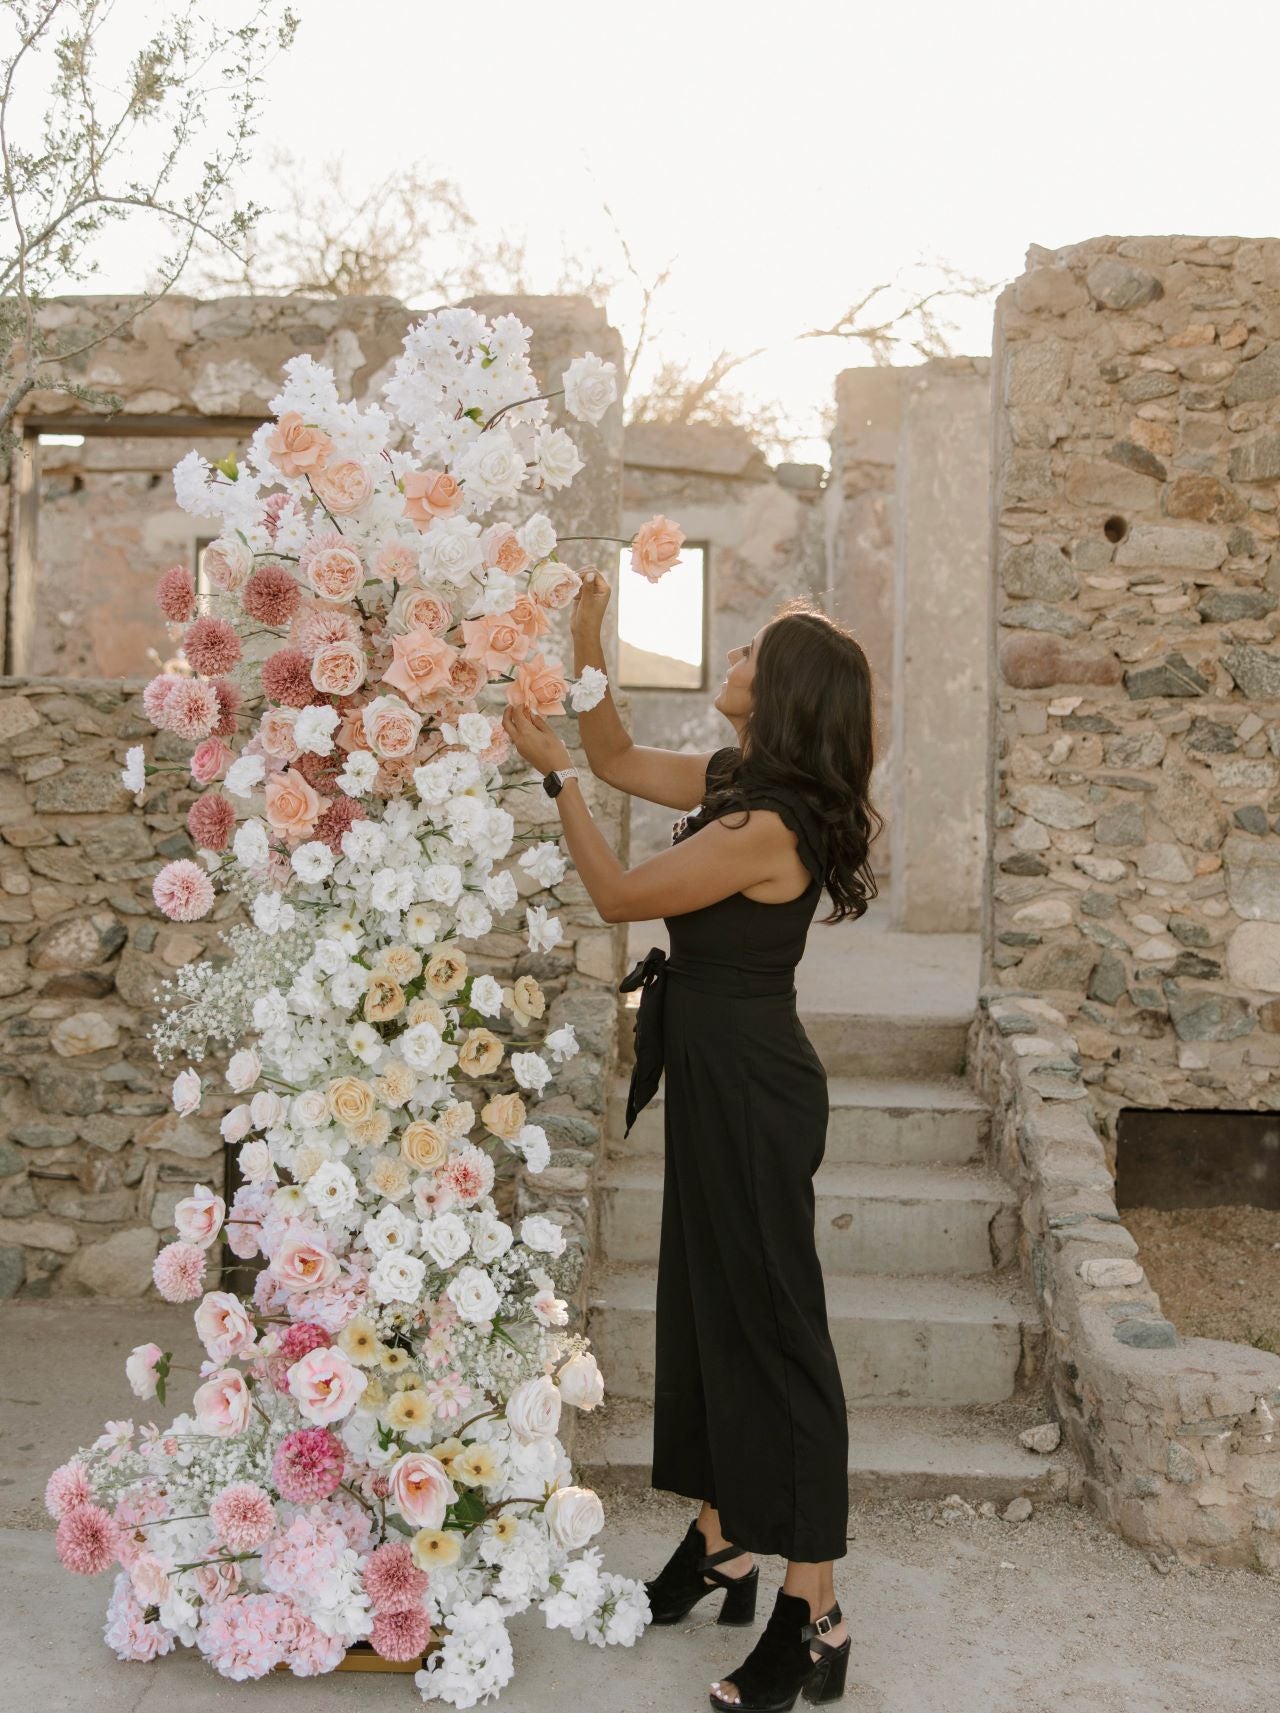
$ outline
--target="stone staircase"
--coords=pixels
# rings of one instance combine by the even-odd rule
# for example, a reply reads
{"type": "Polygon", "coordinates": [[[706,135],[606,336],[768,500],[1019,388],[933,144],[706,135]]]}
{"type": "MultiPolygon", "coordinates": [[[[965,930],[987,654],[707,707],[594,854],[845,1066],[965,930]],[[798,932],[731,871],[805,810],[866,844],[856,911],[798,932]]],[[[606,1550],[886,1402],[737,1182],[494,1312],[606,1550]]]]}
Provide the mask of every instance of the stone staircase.
{"type": "MultiPolygon", "coordinates": [[[[883,1016],[812,1012],[803,1021],[830,1077],[831,1115],[826,1154],[815,1180],[817,1242],[827,1281],[828,1313],[849,1407],[851,1497],[939,1498],[956,1491],[971,1501],[1058,1496],[1068,1485],[1065,1460],[1029,1453],[1018,1444],[1017,1431],[1045,1417],[1037,1385],[1043,1332],[1016,1265],[1016,1211],[1009,1188],[987,1161],[988,1113],[961,1075],[967,1017],[883,1016]]],[[[573,1456],[581,1478],[597,1486],[647,1486],[650,1464],[656,1274],[663,1166],[662,1091],[623,1141],[625,1084],[618,1084],[609,1110],[609,1151],[595,1184],[599,1228],[586,1325],[606,1377],[606,1404],[578,1419],[573,1456]]]]}

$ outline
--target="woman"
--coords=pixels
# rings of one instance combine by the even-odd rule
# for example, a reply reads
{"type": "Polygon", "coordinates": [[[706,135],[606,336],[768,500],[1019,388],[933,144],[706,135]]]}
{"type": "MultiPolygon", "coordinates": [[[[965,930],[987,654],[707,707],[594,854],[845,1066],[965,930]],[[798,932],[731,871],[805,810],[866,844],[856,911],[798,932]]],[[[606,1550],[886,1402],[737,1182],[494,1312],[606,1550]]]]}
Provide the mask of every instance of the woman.
{"type": "MultiPolygon", "coordinates": [[[[667,850],[626,871],[600,834],[580,793],[568,750],[543,719],[511,708],[503,722],[514,744],[555,796],[571,858],[599,914],[610,923],[665,917],[671,957],[654,949],[623,985],[643,987],[627,1127],[665,1069],[665,1182],[659,1252],[652,1486],[702,1500],[701,1510],[663,1570],[647,1585],[655,1624],[676,1622],[715,1587],[727,1589],[719,1622],[751,1623],[758,1576],[752,1553],[785,1554],[789,1567],[764,1633],[741,1666],[711,1687],[712,1707],[754,1713],[792,1708],[801,1689],[812,1702],[842,1695],[850,1643],[834,1593],[833,1561],[847,1551],[847,1415],[814,1238],[813,1175],[824,1153],[828,1104],[825,1072],[795,1013],[794,972],[824,885],[833,906],[826,922],[862,914],[875,890],[866,855],[879,820],[867,801],[872,761],[870,674],[862,650],[848,633],[803,603],[792,603],[730,655],[714,705],[733,726],[738,743],[707,755],[671,752],[634,745],[609,696],[579,719],[582,741],[593,773],[620,790],[688,812],[667,850]]],[[[572,612],[576,670],[604,666],[600,632],[610,588],[598,571],[586,573],[572,612]]]]}

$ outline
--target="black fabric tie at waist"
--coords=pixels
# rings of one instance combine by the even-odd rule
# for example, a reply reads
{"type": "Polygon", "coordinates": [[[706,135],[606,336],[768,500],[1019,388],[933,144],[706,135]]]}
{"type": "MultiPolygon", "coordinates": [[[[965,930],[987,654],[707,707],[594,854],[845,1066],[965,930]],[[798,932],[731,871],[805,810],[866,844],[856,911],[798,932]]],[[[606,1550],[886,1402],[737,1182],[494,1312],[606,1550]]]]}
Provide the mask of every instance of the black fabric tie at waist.
{"type": "Polygon", "coordinates": [[[654,946],[620,982],[619,991],[625,993],[642,989],[634,1027],[634,1060],[627,1097],[625,1137],[656,1091],[663,1072],[665,991],[668,979],[673,978],[700,991],[727,997],[768,997],[795,993],[794,971],[760,971],[713,963],[685,963],[670,960],[662,949],[654,946]]]}

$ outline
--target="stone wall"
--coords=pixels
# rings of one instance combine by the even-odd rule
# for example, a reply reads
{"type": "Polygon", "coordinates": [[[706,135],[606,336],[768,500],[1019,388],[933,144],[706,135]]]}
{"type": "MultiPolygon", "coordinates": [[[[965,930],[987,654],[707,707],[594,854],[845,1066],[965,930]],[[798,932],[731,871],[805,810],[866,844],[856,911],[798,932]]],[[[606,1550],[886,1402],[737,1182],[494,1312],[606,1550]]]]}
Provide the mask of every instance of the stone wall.
{"type": "MultiPolygon", "coordinates": [[[[180,774],[156,775],[139,810],[118,782],[127,745],[143,741],[152,759],[185,760],[141,713],[136,681],[11,677],[0,682],[0,1236],[0,1294],[92,1293],[137,1296],[150,1288],[150,1263],[178,1198],[195,1182],[222,1183],[217,1095],[196,1119],[178,1120],[147,1038],[158,982],[216,943],[231,906],[221,899],[209,921],[179,928],[156,916],[149,883],[163,861],[192,853],[183,820],[190,798],[180,774]]],[[[46,610],[34,444],[39,432],[117,431],[133,457],[150,436],[166,484],[172,449],[213,433],[233,447],[266,415],[285,358],[307,349],[359,397],[377,385],[415,313],[389,300],[234,299],[213,303],[168,298],[83,360],[75,378],[120,393],[123,413],[112,424],[85,418],[76,400],[33,394],[25,421],[26,449],[0,498],[6,601],[30,643],[46,610]]],[[[561,916],[566,940],[550,954],[530,956],[522,932],[498,930],[472,948],[475,967],[536,975],[549,995],[547,1028],[573,1021],[583,1048],[533,1110],[552,1142],[551,1164],[539,1175],[510,1171],[500,1193],[515,1212],[547,1211],[567,1225],[571,1245],[557,1265],[561,1283],[578,1308],[589,1240],[589,1188],[613,1069],[624,930],[602,924],[573,873],[544,901],[561,916]]],[[[471,301],[487,315],[513,311],[532,327],[535,372],[553,388],[570,358],[586,349],[618,360],[621,345],[599,309],[583,298],[480,298],[471,301]]],[[[621,410],[615,407],[597,429],[573,425],[587,468],[548,508],[562,535],[620,534],[621,410]]],[[[80,332],[121,318],[127,303],[74,297],[47,305],[45,320],[80,332]]],[[[509,804],[520,827],[559,824],[544,795],[517,761],[509,804]]],[[[588,797],[608,839],[626,853],[626,801],[590,780],[588,797]]],[[[61,519],[60,564],[75,571],[74,526],[61,519]]],[[[112,601],[135,605],[139,591],[113,587],[112,601]]],[[[565,550],[578,564],[590,557],[585,545],[565,550]]]]}
{"type": "Polygon", "coordinates": [[[1054,252],[1032,250],[1026,273],[1000,297],[996,321],[993,552],[998,605],[993,816],[996,828],[987,938],[988,965],[996,983],[1054,997],[1080,1049],[1083,1087],[1107,1136],[1122,1105],[1280,1109],[1280,668],[1274,648],[1280,587],[1280,240],[1173,238],[1095,240],[1054,252]]]}
{"type": "MultiPolygon", "coordinates": [[[[641,424],[627,429],[624,442],[623,535],[659,512],[679,521],[689,541],[709,543],[706,688],[698,690],[632,689],[629,694],[633,734],[638,742],[677,749],[714,749],[733,740],[732,729],[710,704],[725,669],[727,649],[745,642],[785,599],[806,594],[821,605],[825,591],[822,472],[818,466],[784,464],[772,470],[745,432],[707,427],[668,427],[641,424]]],[[[632,807],[632,850],[637,859],[669,844],[673,816],[670,810],[637,802],[632,807]]]]}

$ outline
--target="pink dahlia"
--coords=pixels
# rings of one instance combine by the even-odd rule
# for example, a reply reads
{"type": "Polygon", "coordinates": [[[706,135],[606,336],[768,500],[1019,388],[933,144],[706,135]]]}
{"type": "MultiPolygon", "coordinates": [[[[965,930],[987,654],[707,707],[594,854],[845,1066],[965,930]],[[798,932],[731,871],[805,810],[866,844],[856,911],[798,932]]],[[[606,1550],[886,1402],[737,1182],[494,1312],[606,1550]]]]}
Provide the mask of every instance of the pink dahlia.
{"type": "Polygon", "coordinates": [[[272,1479],[282,1498],[292,1503],[305,1504],[328,1497],[340,1486],[345,1460],[344,1450],[338,1439],[324,1427],[295,1430],[282,1440],[273,1458],[272,1479]]]}
{"type": "Polygon", "coordinates": [[[94,1575],[105,1569],[116,1560],[116,1526],[108,1511],[93,1503],[84,1503],[66,1511],[59,1522],[55,1537],[56,1550],[63,1565],[75,1574],[94,1575]]]}
{"type": "Polygon", "coordinates": [[[218,699],[213,686],[198,679],[180,678],[168,692],[162,707],[160,724],[163,729],[194,743],[213,734],[220,717],[218,699]]]}
{"type": "Polygon", "coordinates": [[[419,1609],[376,1612],[370,1641],[375,1651],[383,1658],[392,1661],[405,1661],[420,1657],[427,1645],[431,1630],[430,1621],[426,1612],[419,1609]]]}
{"type": "Polygon", "coordinates": [[[401,1542],[382,1545],[366,1559],[362,1568],[365,1589],[376,1612],[387,1613],[420,1609],[428,1586],[428,1575],[414,1564],[409,1544],[401,1542]]]}
{"type": "Polygon", "coordinates": [[[300,649],[284,648],[269,656],[262,665],[262,691],[268,699],[290,707],[303,708],[323,699],[311,683],[309,658],[300,649]]]}
{"type": "Polygon", "coordinates": [[[187,826],[197,846],[202,849],[217,852],[224,850],[230,841],[236,818],[235,807],[227,796],[217,791],[198,798],[192,805],[187,816],[187,826]]]}
{"type": "Polygon", "coordinates": [[[222,617],[200,616],[190,624],[183,638],[183,652],[193,669],[205,677],[216,678],[230,671],[241,658],[242,650],[239,637],[233,625],[222,617]]]}
{"type": "Polygon", "coordinates": [[[333,644],[344,642],[361,644],[363,635],[359,620],[351,613],[308,601],[300,605],[293,620],[289,635],[289,642],[311,659],[322,649],[333,644]]]}
{"type": "Polygon", "coordinates": [[[44,1498],[46,1510],[54,1520],[60,1520],[65,1513],[91,1501],[93,1494],[84,1465],[77,1459],[73,1459],[53,1471],[46,1484],[44,1498]]]}
{"type": "Polygon", "coordinates": [[[211,880],[203,868],[190,859],[179,859],[164,866],[155,877],[152,890],[155,903],[170,920],[194,921],[206,916],[214,903],[214,891],[211,880]]]}
{"type": "Polygon", "coordinates": [[[221,1540],[234,1551],[252,1551],[261,1545],[274,1533],[276,1517],[271,1499],[263,1488],[252,1482],[236,1482],[219,1493],[210,1506],[210,1519],[221,1540]]]}
{"type": "Polygon", "coordinates": [[[142,693],[143,706],[148,718],[158,727],[162,726],[163,712],[169,697],[173,690],[182,680],[177,674],[163,673],[149,681],[142,693]]]}
{"type": "Polygon", "coordinates": [[[241,690],[233,681],[219,678],[212,687],[216,695],[218,706],[218,722],[213,731],[213,736],[225,739],[235,737],[237,727],[237,715],[243,699],[241,690]]]}
{"type": "Polygon", "coordinates": [[[183,1242],[174,1242],[161,1249],[153,1265],[153,1277],[157,1288],[164,1299],[175,1303],[194,1300],[202,1294],[206,1263],[206,1251],[196,1246],[183,1242]]]}
{"type": "Polygon", "coordinates": [[[277,1354],[290,1366],[314,1349],[327,1346],[332,1342],[329,1333],[318,1324],[303,1321],[294,1323],[286,1328],[280,1335],[277,1346],[277,1354]]]}
{"type": "Polygon", "coordinates": [[[258,622],[271,627],[281,627],[289,623],[296,612],[301,598],[301,589],[291,572],[283,565],[267,564],[255,571],[242,590],[242,601],[246,615],[258,622]]]}
{"type": "Polygon", "coordinates": [[[190,569],[183,565],[173,565],[162,574],[156,586],[155,597],[158,606],[167,622],[179,624],[189,621],[195,608],[196,588],[190,569]]]}

